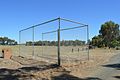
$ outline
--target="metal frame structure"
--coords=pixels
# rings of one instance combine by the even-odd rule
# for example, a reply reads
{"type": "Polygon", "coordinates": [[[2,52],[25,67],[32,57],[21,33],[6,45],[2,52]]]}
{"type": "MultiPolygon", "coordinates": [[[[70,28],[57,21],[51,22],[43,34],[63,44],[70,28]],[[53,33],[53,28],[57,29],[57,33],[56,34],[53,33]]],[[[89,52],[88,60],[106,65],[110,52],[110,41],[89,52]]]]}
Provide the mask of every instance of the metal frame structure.
{"type": "MultiPolygon", "coordinates": [[[[43,34],[46,34],[56,32],[58,33],[58,53],[57,51],[58,55],[57,58],[58,56],[58,66],[62,65],[61,64],[60,53],[60,31],[68,30],[73,29],[84,27],[87,27],[87,43],[89,39],[89,29],[88,25],[83,24],[78,22],[67,19],[62,18],[58,17],[60,18],[53,19],[39,24],[35,25],[32,26],[25,29],[20,30],[19,33],[19,57],[20,55],[20,51],[21,37],[21,32],[32,28],[32,45],[33,49],[32,52],[33,58],[35,56],[34,53],[34,34],[35,36],[34,32],[34,28],[39,26],[40,28],[40,26],[54,21],[58,21],[58,29],[53,31],[42,33],[42,40],[43,38],[43,34]],[[61,20],[73,23],[77,24],[81,25],[80,26],[69,28],[61,29],[61,20]]],[[[88,44],[88,61],[89,59],[89,42],[88,44]]]]}

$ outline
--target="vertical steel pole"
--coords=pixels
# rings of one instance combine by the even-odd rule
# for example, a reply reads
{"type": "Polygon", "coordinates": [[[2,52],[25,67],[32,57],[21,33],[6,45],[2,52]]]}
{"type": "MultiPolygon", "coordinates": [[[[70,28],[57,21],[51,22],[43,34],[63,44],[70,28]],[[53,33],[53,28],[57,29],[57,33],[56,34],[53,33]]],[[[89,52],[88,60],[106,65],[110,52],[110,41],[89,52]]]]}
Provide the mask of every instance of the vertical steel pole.
{"type": "Polygon", "coordinates": [[[43,32],[42,34],[42,57],[43,55],[43,32]]]}
{"type": "Polygon", "coordinates": [[[90,59],[89,50],[89,28],[87,24],[87,42],[88,54],[88,61],[90,59]]]}
{"type": "Polygon", "coordinates": [[[60,18],[58,19],[59,23],[58,34],[58,66],[62,65],[61,64],[60,59],[60,18]]]}
{"type": "Polygon", "coordinates": [[[20,46],[21,48],[21,31],[19,31],[19,55],[19,57],[21,52],[20,51],[21,51],[20,46]]]}
{"type": "Polygon", "coordinates": [[[35,57],[34,48],[34,28],[33,26],[32,38],[32,46],[33,50],[32,53],[33,59],[35,57]]]}

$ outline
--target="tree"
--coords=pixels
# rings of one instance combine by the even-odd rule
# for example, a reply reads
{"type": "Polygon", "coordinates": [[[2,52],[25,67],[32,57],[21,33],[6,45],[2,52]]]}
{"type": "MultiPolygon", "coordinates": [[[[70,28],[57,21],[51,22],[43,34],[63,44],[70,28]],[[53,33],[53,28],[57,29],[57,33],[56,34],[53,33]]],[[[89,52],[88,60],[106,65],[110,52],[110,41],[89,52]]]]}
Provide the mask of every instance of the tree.
{"type": "Polygon", "coordinates": [[[91,42],[89,43],[92,44],[93,46],[102,47],[110,47],[115,48],[116,46],[120,46],[119,44],[120,42],[120,36],[119,25],[115,23],[112,21],[107,21],[109,22],[105,22],[105,23],[101,25],[101,29],[99,30],[99,34],[100,35],[96,36],[93,37],[91,42]]]}
{"type": "Polygon", "coordinates": [[[115,48],[116,46],[120,46],[119,44],[120,42],[116,40],[113,40],[112,42],[111,40],[110,47],[115,48]]]}
{"type": "MultiPolygon", "coordinates": [[[[77,40],[62,40],[61,42],[60,40],[60,45],[63,46],[81,46],[86,44],[85,41],[77,40]]],[[[35,41],[34,44],[36,46],[58,46],[58,41],[35,41]]],[[[31,41],[27,41],[26,44],[26,46],[32,46],[33,44],[33,42],[31,41]]]]}
{"type": "Polygon", "coordinates": [[[95,36],[92,38],[92,42],[91,43],[93,46],[102,47],[104,46],[103,41],[103,39],[101,35],[97,35],[99,36],[95,36]]]}
{"type": "Polygon", "coordinates": [[[0,45],[17,45],[17,42],[14,40],[10,39],[7,37],[0,37],[0,45]]]}
{"type": "Polygon", "coordinates": [[[111,21],[107,21],[109,22],[105,22],[105,23],[101,25],[101,29],[99,31],[100,35],[102,35],[104,43],[107,47],[110,47],[112,41],[116,40],[119,36],[119,25],[111,21]]]}

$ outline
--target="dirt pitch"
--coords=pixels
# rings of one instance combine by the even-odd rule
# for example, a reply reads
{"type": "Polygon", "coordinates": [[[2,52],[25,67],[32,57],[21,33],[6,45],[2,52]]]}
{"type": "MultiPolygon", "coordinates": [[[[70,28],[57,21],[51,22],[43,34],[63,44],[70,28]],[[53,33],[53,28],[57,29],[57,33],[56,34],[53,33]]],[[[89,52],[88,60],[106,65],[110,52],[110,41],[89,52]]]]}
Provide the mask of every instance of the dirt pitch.
{"type": "MultiPolygon", "coordinates": [[[[37,59],[37,60],[31,58],[21,57],[16,57],[18,54],[19,49],[18,46],[0,46],[0,49],[7,47],[11,48],[13,52],[13,56],[11,60],[7,60],[0,58],[0,79],[5,80],[90,80],[93,78],[89,77],[97,72],[93,69],[95,69],[100,65],[101,65],[106,62],[109,61],[110,58],[115,55],[118,54],[119,50],[109,49],[96,49],[90,50],[90,58],[89,62],[87,59],[85,60],[76,61],[70,62],[71,61],[63,63],[62,62],[62,66],[60,67],[59,68],[56,64],[52,64],[45,61],[41,61],[37,59]]],[[[98,80],[100,79],[95,79],[98,80]]]]}

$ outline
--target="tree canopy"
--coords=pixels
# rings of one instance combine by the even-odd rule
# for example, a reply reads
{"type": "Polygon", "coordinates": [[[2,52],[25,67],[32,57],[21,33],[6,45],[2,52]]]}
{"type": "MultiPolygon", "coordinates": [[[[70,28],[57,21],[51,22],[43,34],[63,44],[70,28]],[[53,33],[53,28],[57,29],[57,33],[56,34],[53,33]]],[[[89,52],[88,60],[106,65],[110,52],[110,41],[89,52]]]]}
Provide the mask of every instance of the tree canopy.
{"type": "MultiPolygon", "coordinates": [[[[85,41],[77,40],[62,40],[61,42],[60,40],[60,45],[63,46],[81,46],[86,44],[85,41]]],[[[35,41],[34,44],[36,46],[43,46],[41,45],[46,46],[57,46],[58,45],[58,41],[35,41]]],[[[29,41],[25,43],[27,44],[25,45],[29,46],[33,45],[33,42],[31,41],[29,41]]]]}
{"type": "Polygon", "coordinates": [[[10,39],[7,37],[0,37],[0,45],[17,45],[17,41],[10,39]]]}
{"type": "Polygon", "coordinates": [[[92,39],[91,44],[98,47],[112,47],[119,46],[120,41],[119,37],[120,39],[120,34],[119,25],[115,23],[112,21],[107,21],[109,22],[105,22],[105,23],[101,25],[101,29],[99,31],[99,35],[98,36],[94,36],[92,39]]]}

